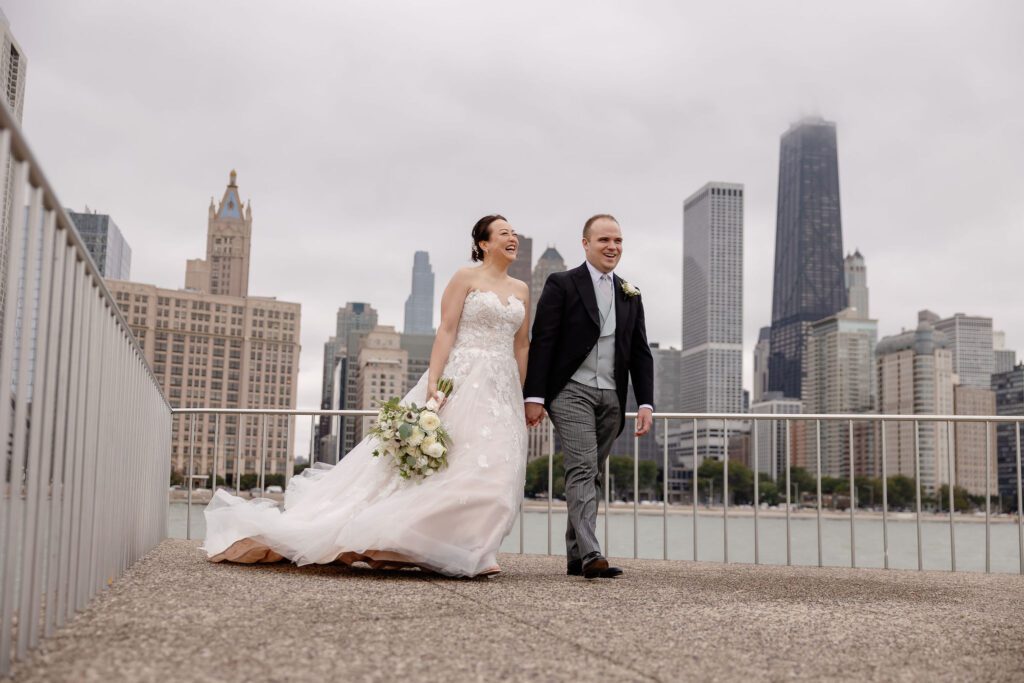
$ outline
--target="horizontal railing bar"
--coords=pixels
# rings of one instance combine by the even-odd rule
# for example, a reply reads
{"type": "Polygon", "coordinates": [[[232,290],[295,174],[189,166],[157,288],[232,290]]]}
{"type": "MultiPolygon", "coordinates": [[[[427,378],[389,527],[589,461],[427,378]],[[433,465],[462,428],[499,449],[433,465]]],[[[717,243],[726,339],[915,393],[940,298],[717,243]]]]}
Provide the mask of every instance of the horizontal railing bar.
{"type": "MultiPolygon", "coordinates": [[[[988,422],[1024,424],[1024,416],[932,415],[854,414],[808,414],[696,413],[668,413],[654,412],[653,417],[657,419],[676,420],[694,420],[777,421],[787,420],[802,421],[845,421],[856,420],[874,422],[967,422],[984,423],[988,422]]],[[[172,414],[211,414],[310,416],[377,416],[378,410],[273,409],[204,408],[171,408],[172,414]]],[[[626,419],[637,418],[637,412],[626,412],[626,419]]]]}

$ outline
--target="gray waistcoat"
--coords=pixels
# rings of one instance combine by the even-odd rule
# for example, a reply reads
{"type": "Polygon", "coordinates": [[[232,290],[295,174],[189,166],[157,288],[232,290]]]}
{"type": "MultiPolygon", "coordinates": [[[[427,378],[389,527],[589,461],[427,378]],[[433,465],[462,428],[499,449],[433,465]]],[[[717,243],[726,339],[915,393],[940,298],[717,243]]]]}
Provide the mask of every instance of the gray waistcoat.
{"type": "Polygon", "coordinates": [[[614,366],[616,317],[614,301],[615,295],[615,284],[613,280],[611,289],[610,302],[602,302],[598,293],[598,307],[601,324],[600,336],[597,342],[585,360],[573,375],[571,380],[600,389],[615,389],[614,366]]]}

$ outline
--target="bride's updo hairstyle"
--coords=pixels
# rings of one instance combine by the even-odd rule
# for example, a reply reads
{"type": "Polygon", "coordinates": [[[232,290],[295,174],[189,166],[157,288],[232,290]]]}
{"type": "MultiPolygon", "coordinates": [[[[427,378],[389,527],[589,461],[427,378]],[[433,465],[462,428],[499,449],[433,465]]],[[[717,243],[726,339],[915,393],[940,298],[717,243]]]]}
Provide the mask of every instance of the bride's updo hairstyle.
{"type": "Polygon", "coordinates": [[[472,237],[473,243],[471,255],[472,262],[484,261],[484,252],[479,245],[480,242],[489,241],[490,237],[490,227],[492,223],[498,220],[507,220],[504,216],[496,214],[485,216],[476,222],[472,230],[472,237]]]}

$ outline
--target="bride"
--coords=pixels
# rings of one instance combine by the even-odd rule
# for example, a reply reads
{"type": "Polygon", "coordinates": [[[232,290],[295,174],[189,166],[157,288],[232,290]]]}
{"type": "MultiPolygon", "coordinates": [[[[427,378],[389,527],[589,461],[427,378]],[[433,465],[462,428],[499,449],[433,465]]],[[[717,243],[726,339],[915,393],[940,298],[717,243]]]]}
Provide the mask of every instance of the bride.
{"type": "Polygon", "coordinates": [[[374,437],[367,437],[330,470],[309,468],[289,482],[283,510],[268,499],[244,500],[218,489],[205,511],[207,534],[203,548],[212,562],[273,562],[286,558],[298,564],[365,562],[377,568],[414,566],[450,576],[472,576],[497,573],[496,552],[511,528],[523,495],[526,453],[526,428],[521,388],[527,364],[529,291],[525,283],[508,275],[508,267],[517,258],[518,238],[510,224],[499,214],[479,220],[472,230],[472,260],[483,264],[458,270],[446,288],[441,301],[441,323],[432,349],[429,370],[402,401],[421,403],[435,395],[440,377],[452,378],[455,388],[438,413],[451,437],[447,468],[422,481],[400,479],[388,458],[373,458],[374,437]]]}

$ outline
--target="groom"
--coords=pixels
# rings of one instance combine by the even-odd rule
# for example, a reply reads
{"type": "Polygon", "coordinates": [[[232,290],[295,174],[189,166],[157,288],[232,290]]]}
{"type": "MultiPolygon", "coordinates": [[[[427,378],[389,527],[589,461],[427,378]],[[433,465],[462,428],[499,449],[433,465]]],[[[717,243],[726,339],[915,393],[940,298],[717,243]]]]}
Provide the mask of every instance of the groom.
{"type": "Polygon", "coordinates": [[[596,533],[598,501],[597,478],[615,440],[624,427],[628,380],[631,375],[639,409],[635,435],[644,435],[651,429],[653,408],[653,360],[646,336],[644,312],[639,290],[613,273],[622,255],[622,233],[616,218],[602,213],[587,220],[581,238],[587,261],[575,269],[549,275],[537,305],[524,388],[526,419],[530,426],[540,423],[547,408],[564,450],[565,485],[568,513],[566,537],[568,574],[589,578],[612,578],[622,574],[622,570],[611,566],[601,552],[596,533]]]}

